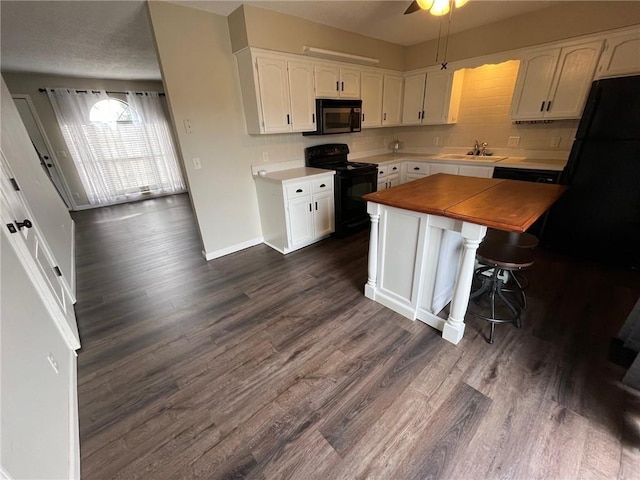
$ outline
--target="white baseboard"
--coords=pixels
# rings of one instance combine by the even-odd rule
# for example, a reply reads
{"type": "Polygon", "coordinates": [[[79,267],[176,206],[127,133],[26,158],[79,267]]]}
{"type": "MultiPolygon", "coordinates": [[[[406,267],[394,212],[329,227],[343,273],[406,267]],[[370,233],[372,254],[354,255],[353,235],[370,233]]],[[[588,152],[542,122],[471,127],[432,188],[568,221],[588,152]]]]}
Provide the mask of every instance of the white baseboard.
{"type": "Polygon", "coordinates": [[[216,251],[210,252],[204,252],[203,250],[203,255],[207,261],[208,261],[230,254],[252,247],[259,244],[263,242],[263,237],[258,237],[253,239],[221,249],[216,251]]]}

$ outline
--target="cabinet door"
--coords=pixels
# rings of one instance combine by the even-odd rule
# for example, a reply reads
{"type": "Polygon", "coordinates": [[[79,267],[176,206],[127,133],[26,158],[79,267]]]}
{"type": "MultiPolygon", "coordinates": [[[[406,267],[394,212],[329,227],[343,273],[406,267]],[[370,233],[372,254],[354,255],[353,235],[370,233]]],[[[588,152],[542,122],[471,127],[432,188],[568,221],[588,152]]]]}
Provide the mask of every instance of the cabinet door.
{"type": "Polygon", "coordinates": [[[401,174],[397,173],[396,174],[392,174],[387,177],[387,182],[388,188],[391,188],[399,185],[400,183],[400,175],[401,174]]]}
{"type": "Polygon", "coordinates": [[[361,90],[360,89],[360,80],[361,74],[359,69],[340,68],[340,98],[355,99],[360,99],[361,90]]]}
{"type": "Polygon", "coordinates": [[[315,110],[314,71],[312,62],[288,61],[288,75],[290,91],[291,119],[292,131],[316,131],[315,110]]]}
{"type": "Polygon", "coordinates": [[[383,85],[383,78],[382,74],[371,72],[362,72],[361,78],[362,96],[362,127],[379,127],[382,123],[382,107],[383,85]]]}
{"type": "Polygon", "coordinates": [[[262,125],[264,133],[274,133],[287,132],[291,131],[289,107],[290,102],[287,75],[287,64],[285,60],[260,57],[257,60],[257,66],[259,83],[260,99],[262,110],[262,125]]]}
{"type": "Polygon", "coordinates": [[[423,103],[425,86],[425,80],[426,76],[423,72],[419,74],[409,75],[404,78],[404,89],[402,115],[402,124],[405,125],[422,124],[423,103]]]}
{"type": "Polygon", "coordinates": [[[448,174],[457,175],[459,171],[458,165],[446,164],[442,164],[432,163],[430,166],[430,173],[431,175],[439,173],[443,173],[448,174]]]}
{"type": "Polygon", "coordinates": [[[560,48],[532,53],[524,56],[521,62],[512,101],[511,116],[512,120],[526,120],[543,118],[548,99],[549,93],[560,52],[560,48]]]}
{"type": "Polygon", "coordinates": [[[382,178],[378,178],[377,185],[377,191],[381,191],[387,189],[388,186],[387,179],[386,177],[382,178]]]}
{"type": "Polygon", "coordinates": [[[423,178],[425,178],[427,175],[416,173],[407,173],[405,177],[405,183],[412,182],[410,181],[417,180],[423,178]]]}
{"type": "Polygon", "coordinates": [[[635,73],[640,73],[640,31],[621,33],[609,36],[606,40],[606,46],[599,64],[597,74],[598,78],[625,75],[635,73]]]}
{"type": "Polygon", "coordinates": [[[423,124],[443,124],[447,123],[447,119],[451,94],[451,89],[453,77],[453,72],[441,71],[436,72],[428,72],[426,78],[426,82],[424,98],[424,113],[423,124]]]}
{"type": "Polygon", "coordinates": [[[315,94],[316,98],[339,98],[340,78],[340,70],[338,67],[329,65],[315,64],[315,94]]]}
{"type": "Polygon", "coordinates": [[[288,201],[289,225],[289,237],[291,248],[301,244],[309,242],[314,238],[313,229],[313,218],[311,196],[288,201]]]}
{"type": "Polygon", "coordinates": [[[386,126],[399,125],[401,122],[402,98],[403,79],[401,76],[393,75],[384,75],[382,108],[383,112],[382,125],[386,126]]]}
{"type": "Polygon", "coordinates": [[[334,200],[333,191],[314,195],[313,200],[314,237],[315,238],[319,238],[328,235],[334,231],[334,200]]]}
{"type": "Polygon", "coordinates": [[[544,117],[550,119],[561,119],[580,118],[593,78],[596,66],[602,46],[602,40],[563,48],[560,55],[553,84],[552,84],[544,117]]]}

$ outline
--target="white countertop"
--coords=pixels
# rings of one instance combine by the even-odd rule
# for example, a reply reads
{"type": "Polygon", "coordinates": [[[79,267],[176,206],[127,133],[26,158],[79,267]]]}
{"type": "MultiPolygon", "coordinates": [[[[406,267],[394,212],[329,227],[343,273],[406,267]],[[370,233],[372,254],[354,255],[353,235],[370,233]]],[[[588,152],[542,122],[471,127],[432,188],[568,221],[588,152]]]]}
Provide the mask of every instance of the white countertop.
{"type": "Polygon", "coordinates": [[[507,167],[514,168],[558,171],[562,171],[567,161],[566,159],[535,158],[531,157],[509,157],[497,156],[495,161],[491,161],[491,156],[484,157],[480,160],[469,155],[468,158],[458,158],[454,159],[448,158],[443,158],[443,154],[428,154],[406,153],[398,152],[400,153],[389,153],[366,157],[359,157],[353,161],[378,164],[405,161],[446,162],[459,164],[480,165],[496,167],[507,167]]]}
{"type": "Polygon", "coordinates": [[[280,182],[284,182],[303,178],[307,178],[325,175],[335,175],[335,171],[331,170],[308,167],[299,167],[290,169],[268,172],[264,175],[255,175],[256,178],[263,178],[267,180],[280,182]]]}

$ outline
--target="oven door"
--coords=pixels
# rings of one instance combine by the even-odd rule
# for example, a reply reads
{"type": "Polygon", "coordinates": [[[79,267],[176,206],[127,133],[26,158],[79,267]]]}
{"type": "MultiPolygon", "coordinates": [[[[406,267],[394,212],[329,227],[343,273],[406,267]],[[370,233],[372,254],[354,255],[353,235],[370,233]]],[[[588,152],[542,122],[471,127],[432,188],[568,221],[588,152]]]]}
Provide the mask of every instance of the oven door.
{"type": "Polygon", "coordinates": [[[361,229],[369,225],[369,218],[366,208],[366,201],[361,197],[368,193],[375,192],[377,188],[377,169],[362,172],[352,171],[347,174],[336,175],[336,235],[341,236],[349,234],[361,229]]]}

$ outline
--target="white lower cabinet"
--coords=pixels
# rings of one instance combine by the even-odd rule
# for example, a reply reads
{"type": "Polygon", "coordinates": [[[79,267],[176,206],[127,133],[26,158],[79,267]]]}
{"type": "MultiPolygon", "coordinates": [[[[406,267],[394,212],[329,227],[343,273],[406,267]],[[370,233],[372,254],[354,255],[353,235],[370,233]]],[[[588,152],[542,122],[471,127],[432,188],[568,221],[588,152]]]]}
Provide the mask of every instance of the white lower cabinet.
{"type": "Polygon", "coordinates": [[[400,184],[401,163],[395,163],[391,164],[383,164],[378,166],[378,170],[377,189],[379,191],[386,189],[391,188],[400,184]]]}
{"type": "Polygon", "coordinates": [[[333,171],[299,168],[255,177],[264,243],[284,254],[309,245],[329,236],[335,228],[334,191],[333,171]],[[309,175],[309,171],[324,172],[309,175]]]}

